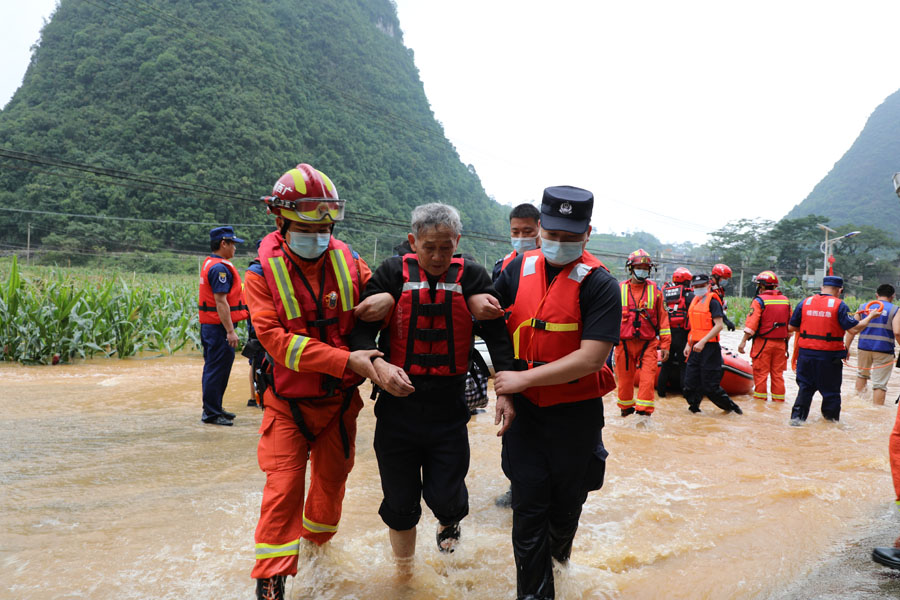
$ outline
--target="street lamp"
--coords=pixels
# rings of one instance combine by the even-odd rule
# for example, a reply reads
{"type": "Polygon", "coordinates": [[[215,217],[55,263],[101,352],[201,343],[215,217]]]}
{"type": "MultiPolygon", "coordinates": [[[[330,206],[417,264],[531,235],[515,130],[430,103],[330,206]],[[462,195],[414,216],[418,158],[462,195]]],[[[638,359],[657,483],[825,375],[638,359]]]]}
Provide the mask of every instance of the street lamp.
{"type": "Polygon", "coordinates": [[[820,244],[820,250],[824,253],[823,268],[823,273],[827,271],[829,275],[833,275],[833,267],[829,267],[829,258],[831,255],[833,245],[845,239],[858,235],[861,231],[853,231],[830,240],[828,238],[828,233],[837,233],[835,230],[830,228],[823,224],[818,224],[818,228],[825,230],[825,241],[820,244]]]}

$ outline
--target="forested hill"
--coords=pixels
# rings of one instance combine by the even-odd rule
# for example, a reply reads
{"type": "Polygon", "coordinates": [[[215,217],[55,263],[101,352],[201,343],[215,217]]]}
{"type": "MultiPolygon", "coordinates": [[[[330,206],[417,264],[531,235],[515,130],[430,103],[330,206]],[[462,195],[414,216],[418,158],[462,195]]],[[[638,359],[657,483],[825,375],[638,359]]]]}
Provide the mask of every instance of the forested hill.
{"type": "MultiPolygon", "coordinates": [[[[29,222],[33,225],[31,243],[69,248],[71,252],[208,248],[208,223],[237,223],[239,234],[254,240],[273,222],[257,199],[270,192],[278,176],[299,162],[308,162],[332,177],[351,215],[340,231],[361,251],[371,252],[377,236],[379,258],[409,230],[391,223],[408,223],[410,208],[423,202],[444,201],[461,209],[466,233],[485,232],[506,237],[506,209],[487,197],[473,167],[463,165],[431,111],[410,50],[404,46],[395,7],[390,0],[64,0],[46,25],[21,87],[0,114],[0,240],[8,248],[23,244],[29,222]],[[120,220],[93,219],[89,216],[115,217],[120,220]]],[[[508,249],[498,244],[495,250],[469,244],[467,251],[500,256],[508,249]]]]}
{"type": "Polygon", "coordinates": [[[814,214],[830,217],[832,226],[850,223],[873,225],[897,235],[900,230],[900,204],[894,192],[891,179],[893,173],[900,171],[900,90],[887,98],[870,116],[863,130],[850,148],[826,176],[817,184],[808,197],[790,211],[786,217],[793,218],[814,214]]]}

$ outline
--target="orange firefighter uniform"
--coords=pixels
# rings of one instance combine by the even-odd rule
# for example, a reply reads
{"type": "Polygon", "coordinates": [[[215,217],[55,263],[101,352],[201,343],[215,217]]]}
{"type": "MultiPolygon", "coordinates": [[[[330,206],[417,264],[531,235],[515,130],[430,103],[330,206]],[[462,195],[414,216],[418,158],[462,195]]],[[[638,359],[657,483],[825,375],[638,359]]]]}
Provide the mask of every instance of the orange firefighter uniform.
{"type": "Polygon", "coordinates": [[[620,290],[622,310],[621,341],[615,350],[615,367],[617,379],[617,406],[624,411],[633,408],[637,413],[652,414],[655,407],[654,399],[657,371],[657,350],[670,350],[671,339],[668,315],[662,293],[652,281],[638,282],[631,279],[620,283],[620,290]],[[640,370],[637,400],[634,399],[635,374],[640,370]]]}
{"type": "Polygon", "coordinates": [[[770,377],[772,401],[783,402],[785,398],[785,386],[783,373],[787,368],[787,347],[789,334],[787,324],[791,316],[791,309],[788,298],[776,290],[763,290],[751,303],[751,312],[745,323],[744,333],[751,335],[753,340],[750,354],[754,379],[754,399],[767,400],[767,384],[770,377]]]}
{"type": "Polygon", "coordinates": [[[260,430],[258,462],[266,477],[259,521],[255,532],[256,562],[251,576],[257,579],[296,574],[300,537],[322,545],[337,532],[347,476],[354,465],[356,418],[363,405],[356,387],[360,381],[347,368],[350,353],[343,341],[353,323],[352,313],[361,289],[372,275],[368,265],[344,244],[333,238],[327,251],[317,260],[302,260],[288,250],[281,233],[273,232],[260,245],[261,265],[252,266],[245,276],[245,296],[259,340],[274,363],[274,390],[269,386],[264,395],[265,410],[260,430]],[[304,499],[307,460],[311,466],[310,487],[304,499]]]}

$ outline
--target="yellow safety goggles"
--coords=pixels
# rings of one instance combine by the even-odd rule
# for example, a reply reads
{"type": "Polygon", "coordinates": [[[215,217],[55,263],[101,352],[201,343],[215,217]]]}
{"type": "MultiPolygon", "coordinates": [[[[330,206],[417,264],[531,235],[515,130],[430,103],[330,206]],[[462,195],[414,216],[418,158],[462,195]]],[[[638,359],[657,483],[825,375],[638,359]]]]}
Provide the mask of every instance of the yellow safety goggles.
{"type": "Polygon", "coordinates": [[[324,198],[311,198],[294,201],[285,200],[272,196],[260,198],[272,209],[279,208],[281,216],[295,221],[319,223],[326,222],[336,222],[344,219],[345,201],[340,199],[324,198]]]}

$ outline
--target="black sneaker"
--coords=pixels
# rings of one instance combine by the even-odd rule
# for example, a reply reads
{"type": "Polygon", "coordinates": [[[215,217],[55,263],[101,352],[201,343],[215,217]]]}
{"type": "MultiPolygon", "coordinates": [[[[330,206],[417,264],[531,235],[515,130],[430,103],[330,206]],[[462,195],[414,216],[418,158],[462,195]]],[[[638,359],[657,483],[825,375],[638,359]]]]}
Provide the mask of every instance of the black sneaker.
{"type": "Polygon", "coordinates": [[[249,398],[247,402],[247,407],[256,407],[258,406],[257,402],[255,398],[249,398]]]}
{"type": "Polygon", "coordinates": [[[693,405],[689,405],[689,408],[690,412],[695,413],[700,413],[701,411],[700,407],[698,406],[693,405]]]}
{"type": "Polygon", "coordinates": [[[226,411],[223,411],[223,416],[228,419],[230,420],[234,420],[237,414],[226,411]]]}
{"type": "Polygon", "coordinates": [[[262,579],[257,579],[257,583],[256,596],[257,600],[284,600],[285,576],[280,575],[262,579]]]}
{"type": "Polygon", "coordinates": [[[502,508],[511,508],[512,498],[511,488],[503,494],[499,496],[495,499],[495,506],[502,508]]]}
{"type": "Polygon", "coordinates": [[[743,413],[742,409],[735,403],[733,403],[733,405],[731,409],[731,411],[739,415],[742,415],[743,413]]]}
{"type": "Polygon", "coordinates": [[[218,425],[225,426],[231,426],[233,425],[232,421],[223,416],[218,416],[211,419],[203,419],[201,423],[208,424],[218,425]]]}
{"type": "Polygon", "coordinates": [[[622,417],[626,417],[634,413],[636,408],[632,407],[628,407],[630,408],[621,409],[621,415],[622,417]]]}

